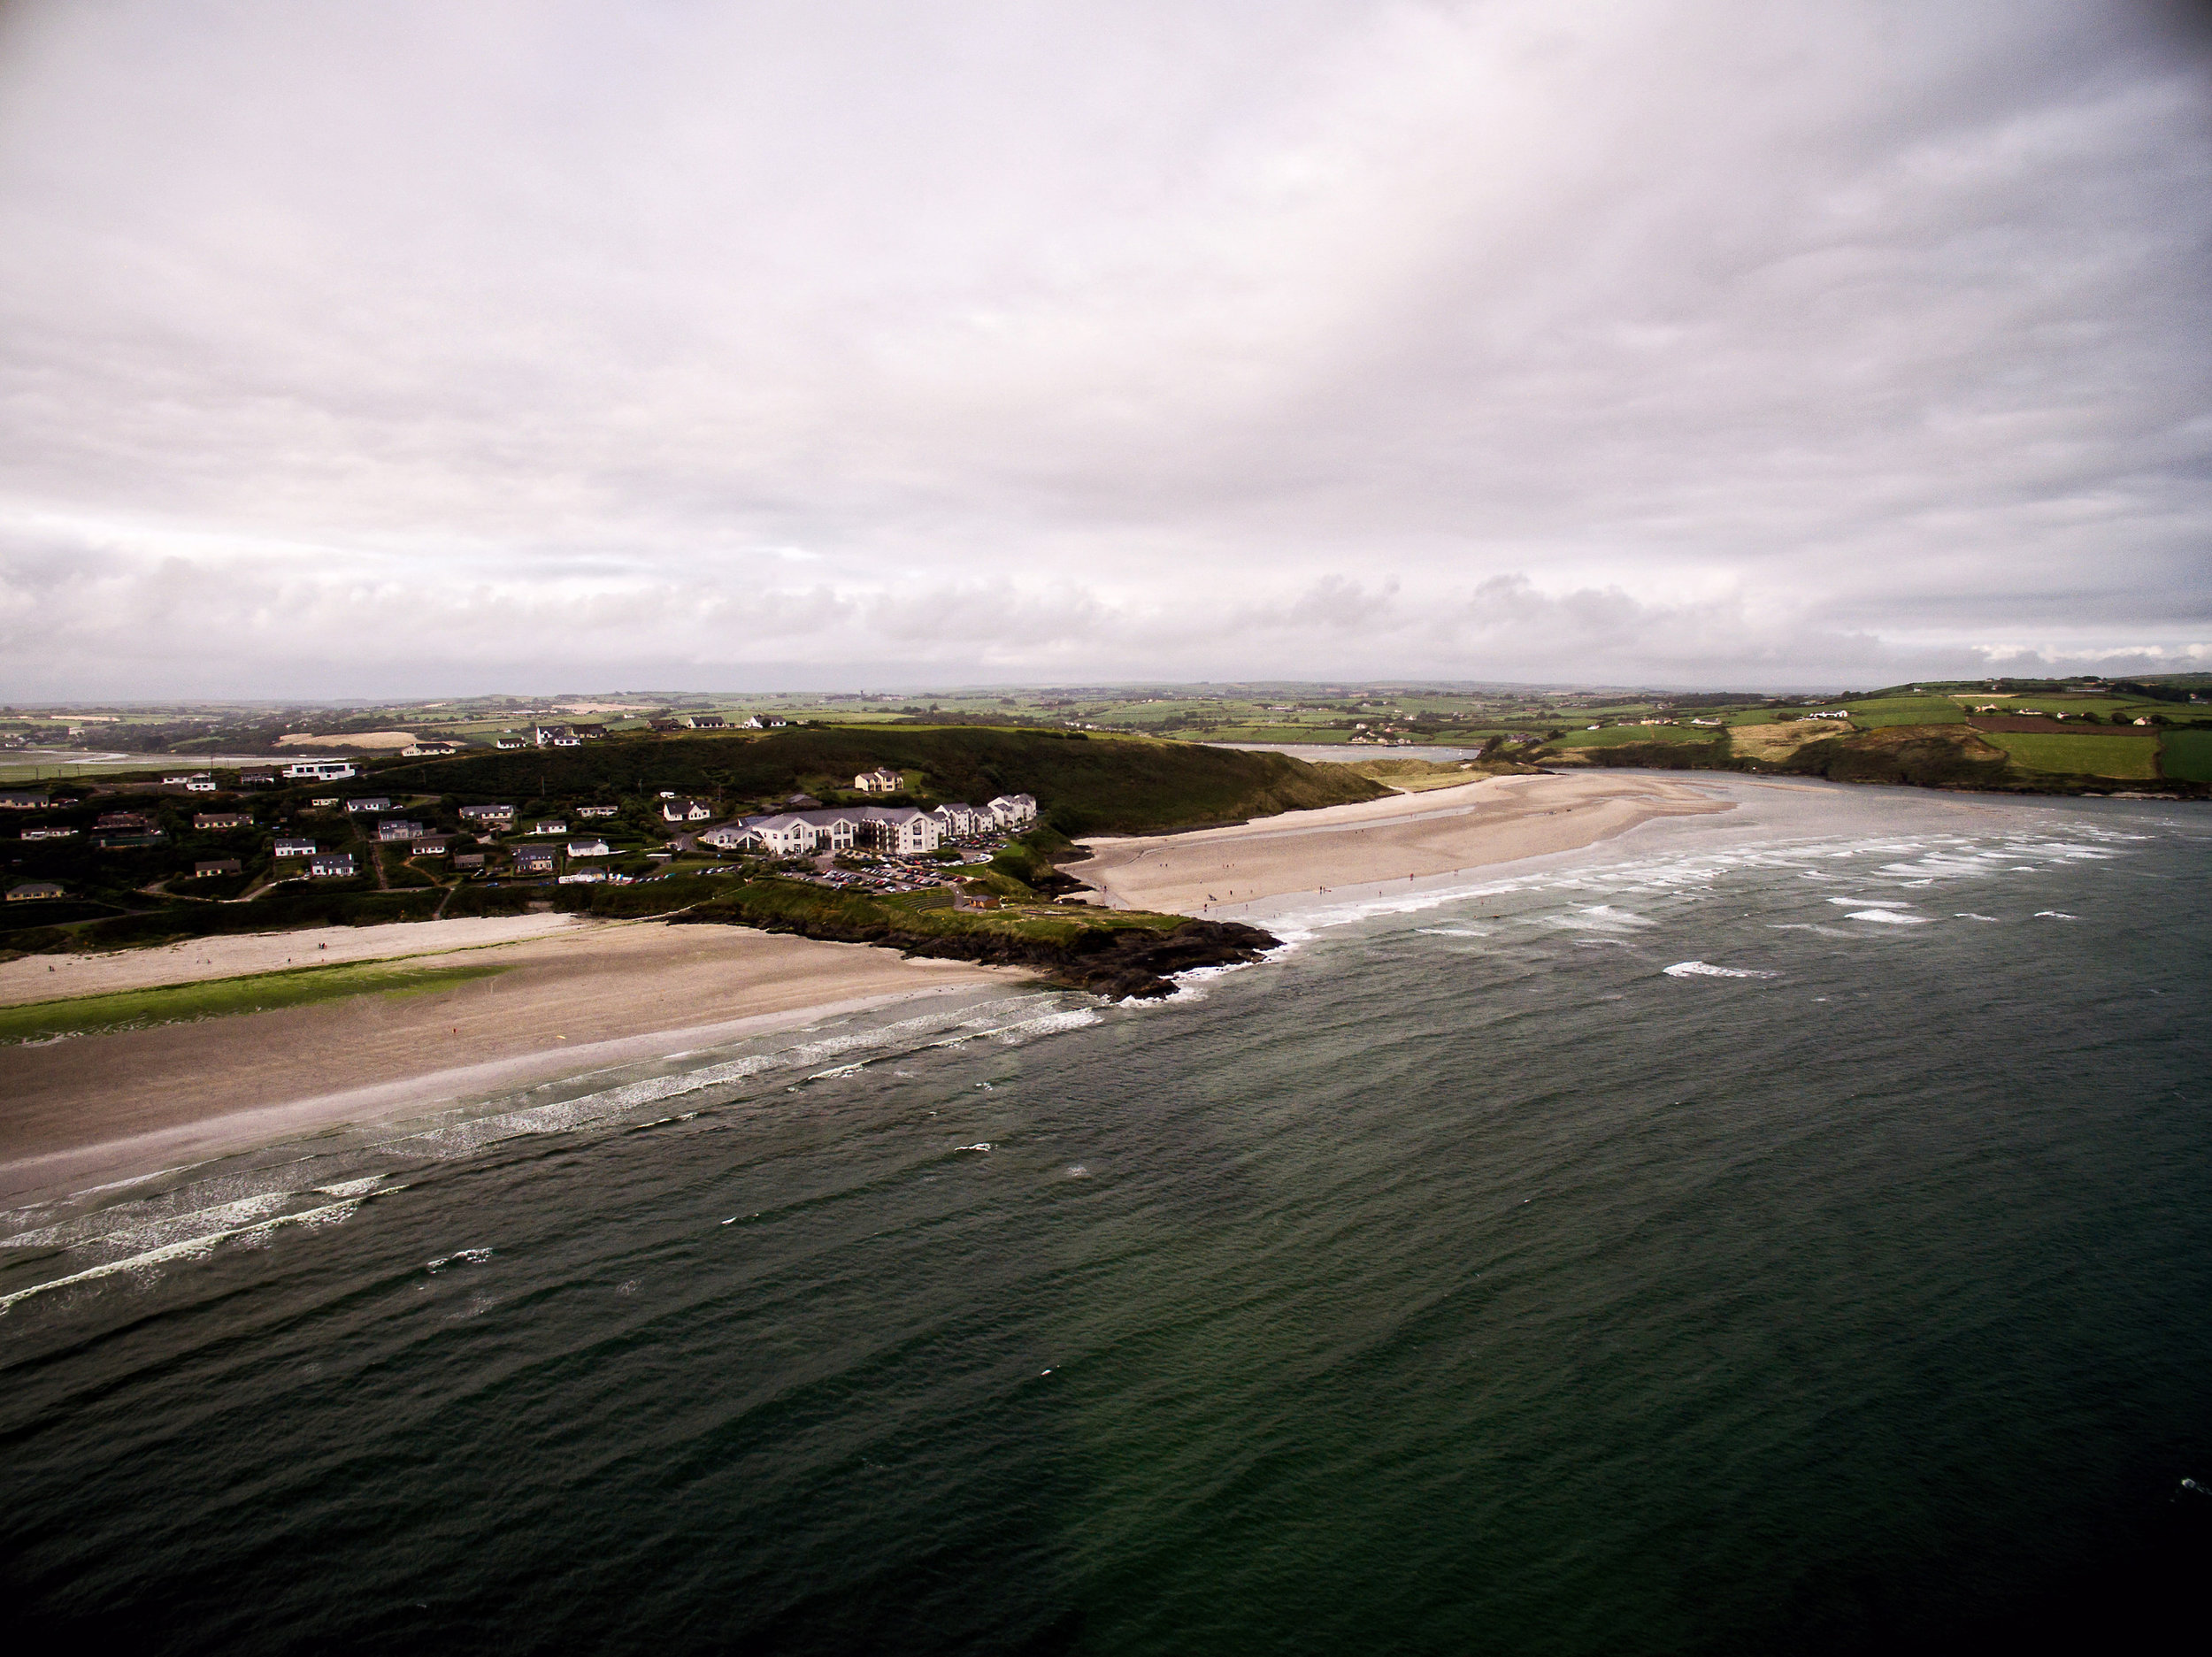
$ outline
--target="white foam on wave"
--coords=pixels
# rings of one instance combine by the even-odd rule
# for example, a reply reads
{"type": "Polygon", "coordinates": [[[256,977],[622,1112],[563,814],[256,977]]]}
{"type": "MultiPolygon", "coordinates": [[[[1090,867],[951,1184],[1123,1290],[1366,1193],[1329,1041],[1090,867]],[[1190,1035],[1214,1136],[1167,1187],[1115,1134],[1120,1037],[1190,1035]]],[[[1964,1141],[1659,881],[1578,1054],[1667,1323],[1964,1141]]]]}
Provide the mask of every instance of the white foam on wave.
{"type": "Polygon", "coordinates": [[[1849,919],[1896,925],[1915,925],[1929,924],[1927,917],[1902,914],[1890,909],[1867,909],[1852,912],[1845,917],[1849,919]]]}
{"type": "Polygon", "coordinates": [[[1774,971],[1724,967],[1700,961],[1689,961],[1674,964],[1663,969],[1665,975],[1677,978],[1704,977],[1735,978],[1769,978],[1779,976],[1774,971]]]}
{"type": "Polygon", "coordinates": [[[1912,907],[1910,903],[1896,901],[1886,901],[1849,897],[1837,897],[1825,900],[1831,904],[1844,908],[1878,909],[1903,909],[1912,907]]]}
{"type": "Polygon", "coordinates": [[[496,1250],[489,1247],[480,1247],[459,1250],[450,1254],[439,1257],[426,1262],[426,1270],[434,1274],[452,1264],[480,1264],[493,1257],[496,1250]]]}
{"type": "Polygon", "coordinates": [[[365,1199],[356,1198],[292,1214],[196,1235],[0,1296],[0,1316],[8,1314],[16,1304],[37,1295],[127,1273],[150,1282],[166,1264],[205,1259],[227,1241],[250,1247],[262,1247],[274,1231],[286,1226],[313,1230],[349,1218],[365,1199]]]}
{"type": "MultiPolygon", "coordinates": [[[[674,1074],[649,1077],[565,1100],[498,1112],[380,1142],[374,1149],[412,1158],[450,1161],[505,1139],[531,1135],[560,1133],[613,1122],[632,1111],[673,1098],[747,1080],[770,1071],[798,1069],[829,1059],[848,1058],[845,1063],[815,1073],[805,1080],[850,1074],[876,1058],[925,1045],[951,1046],[1012,1028],[1042,1032],[1061,1012],[1037,1015],[1036,1009],[1058,1000],[1056,994],[1021,996],[927,1013],[881,1025],[822,1035],[776,1051],[757,1053],[674,1074]],[[876,1049],[871,1057],[847,1058],[865,1049],[876,1049]],[[1029,1014],[1009,1024],[1010,1015],[1029,1014]]],[[[1084,1023],[1096,1016],[1084,1009],[1084,1023]]]]}
{"type": "Polygon", "coordinates": [[[2075,916],[2066,912],[2053,910],[2035,911],[2035,917],[2040,918],[2044,917],[2070,920],[2078,918],[2075,916]]]}

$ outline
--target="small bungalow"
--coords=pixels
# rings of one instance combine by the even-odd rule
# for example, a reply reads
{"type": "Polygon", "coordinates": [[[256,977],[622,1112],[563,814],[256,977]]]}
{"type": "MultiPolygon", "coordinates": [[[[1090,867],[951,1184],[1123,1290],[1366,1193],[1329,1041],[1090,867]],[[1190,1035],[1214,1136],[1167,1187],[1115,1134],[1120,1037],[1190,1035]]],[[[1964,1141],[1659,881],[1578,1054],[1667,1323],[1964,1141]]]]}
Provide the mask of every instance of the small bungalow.
{"type": "Polygon", "coordinates": [[[607,856],[613,854],[606,840],[595,839],[569,841],[565,852],[571,859],[607,856]]]}
{"type": "Polygon", "coordinates": [[[96,832],[139,833],[152,831],[152,824],[149,818],[140,814],[128,812],[109,812],[99,816],[93,825],[96,832]]]}
{"type": "Polygon", "coordinates": [[[243,871],[241,860],[231,858],[196,861],[194,866],[194,878],[240,874],[243,871]]]}
{"type": "Polygon", "coordinates": [[[273,855],[279,859],[312,857],[317,855],[317,845],[313,840],[285,837],[279,837],[274,843],[273,855]]]}
{"type": "Polygon", "coordinates": [[[619,808],[610,805],[580,806],[574,814],[580,818],[594,819],[612,817],[617,815],[619,808]]]}
{"type": "Polygon", "coordinates": [[[318,855],[310,861],[308,871],[311,878],[350,878],[357,872],[353,857],[349,852],[318,855]]]}
{"type": "Polygon", "coordinates": [[[0,791],[0,809],[32,810],[47,809],[50,804],[50,795],[44,791],[0,791]]]}
{"type": "Polygon", "coordinates": [[[393,801],[385,795],[372,797],[349,798],[344,802],[346,811],[350,814],[378,814],[390,811],[393,808],[393,801]]]}
{"type": "Polygon", "coordinates": [[[546,835],[565,834],[568,831],[568,826],[565,819],[549,819],[539,821],[532,831],[534,834],[546,835]]]}
{"type": "Polygon", "coordinates": [[[198,813],[193,817],[193,826],[196,832],[220,832],[251,827],[253,820],[249,813],[198,813]]]}
{"type": "Polygon", "coordinates": [[[438,834],[415,838],[411,844],[410,855],[413,857],[442,857],[448,855],[452,842],[449,838],[438,834]]]}
{"type": "Polygon", "coordinates": [[[377,827],[377,839],[380,843],[410,842],[421,838],[427,832],[426,825],[419,822],[399,819],[389,819],[380,822],[377,827]]]}
{"type": "Polygon", "coordinates": [[[660,808],[660,814],[664,821],[671,823],[710,822],[714,813],[706,802],[690,799],[670,799],[664,801],[660,808]]]}
{"type": "Polygon", "coordinates": [[[79,832],[73,827],[47,826],[23,830],[21,840],[27,841],[38,841],[72,838],[79,832]]]}
{"type": "Polygon", "coordinates": [[[353,763],[342,761],[315,760],[292,763],[284,767],[282,775],[287,779],[331,780],[350,779],[357,773],[353,763]]]}
{"type": "Polygon", "coordinates": [[[556,865],[556,850],[551,846],[518,846],[513,851],[513,866],[518,874],[537,874],[552,873],[556,865]]]}
{"type": "Polygon", "coordinates": [[[32,881],[19,884],[6,891],[5,899],[9,902],[29,901],[62,898],[65,894],[64,888],[58,883],[48,881],[32,881]]]}
{"type": "Polygon", "coordinates": [[[204,774],[188,779],[183,786],[187,792],[197,794],[211,794],[219,792],[219,786],[212,776],[204,774]]]}
{"type": "Polygon", "coordinates": [[[495,740],[495,748],[501,750],[520,750],[531,745],[525,739],[518,736],[503,735],[495,740]]]}
{"type": "Polygon", "coordinates": [[[457,814],[463,822],[483,826],[495,826],[511,825],[515,816],[515,808],[511,804],[494,803],[461,806],[457,814]]]}
{"type": "Polygon", "coordinates": [[[723,716],[709,714],[686,716],[682,721],[683,725],[695,730],[720,730],[728,728],[728,722],[723,716]]]}
{"type": "Polygon", "coordinates": [[[452,867],[457,871],[480,871],[485,866],[486,860],[485,854],[474,853],[456,854],[452,858],[452,867]]]}
{"type": "Polygon", "coordinates": [[[403,756],[414,757],[445,756],[460,751],[461,743],[449,741],[419,741],[402,749],[403,756]]]}

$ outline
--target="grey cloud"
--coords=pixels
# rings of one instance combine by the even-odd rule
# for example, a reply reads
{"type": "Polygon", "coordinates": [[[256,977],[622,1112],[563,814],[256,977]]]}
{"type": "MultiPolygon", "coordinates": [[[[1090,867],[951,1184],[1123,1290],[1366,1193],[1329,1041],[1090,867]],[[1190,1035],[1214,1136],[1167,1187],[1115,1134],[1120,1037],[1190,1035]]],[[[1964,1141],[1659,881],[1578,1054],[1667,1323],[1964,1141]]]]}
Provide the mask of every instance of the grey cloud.
{"type": "Polygon", "coordinates": [[[878,683],[884,664],[982,677],[1327,672],[1607,678],[1930,672],[1996,648],[2185,652],[2209,637],[2212,127],[2202,55],[2170,6],[1974,0],[1904,6],[1649,1],[1573,15],[1545,4],[733,9],[392,5],[368,12],[142,4],[15,6],[0,24],[0,605],[10,694],[99,671],[148,694],[192,656],[167,646],[183,625],[250,691],[408,672],[535,684],[658,662],[711,679],[800,671],[878,683]]]}

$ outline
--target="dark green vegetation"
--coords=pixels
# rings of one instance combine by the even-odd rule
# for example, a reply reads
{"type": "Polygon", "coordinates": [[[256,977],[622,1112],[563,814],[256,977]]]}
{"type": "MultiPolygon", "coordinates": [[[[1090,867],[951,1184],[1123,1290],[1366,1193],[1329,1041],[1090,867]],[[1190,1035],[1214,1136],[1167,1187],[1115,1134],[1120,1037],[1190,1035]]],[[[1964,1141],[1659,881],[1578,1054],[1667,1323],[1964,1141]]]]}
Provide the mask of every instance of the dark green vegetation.
{"type": "Polygon", "coordinates": [[[795,793],[846,803],[855,774],[883,765],[907,773],[911,786],[892,802],[986,802],[1001,794],[1033,794],[1047,820],[973,875],[980,891],[1020,900],[1060,888],[1051,859],[1070,855],[1067,833],[1174,829],[1380,796],[1382,786],[1340,767],[1310,765],[1286,756],[1056,731],[900,725],[616,736],[572,748],[364,762],[356,779],[243,788],[238,771],[218,769],[216,794],[189,794],[150,774],[53,786],[48,807],[0,817],[0,884],[52,879],[65,888],[63,901],[15,904],[0,916],[0,955],[50,950],[127,947],[218,933],[518,912],[534,903],[612,914],[661,914],[701,900],[706,869],[764,873],[760,862],[670,846],[707,821],[667,822],[662,794],[703,802],[711,821],[784,806],[795,793]],[[349,852],[358,872],[350,878],[308,878],[303,860],[274,858],[279,838],[311,840],[320,852],[349,852]],[[558,870],[597,869],[640,885],[555,885],[547,872],[523,872],[516,854],[532,846],[554,848],[558,870]],[[448,855],[377,839],[377,824],[403,819],[449,841],[448,855]],[[102,844],[101,818],[121,810],[145,818],[144,845],[102,844]],[[515,809],[512,822],[491,827],[461,817],[465,807],[497,802],[515,809]],[[196,863],[235,859],[239,873],[196,878],[196,863]],[[583,839],[605,841],[606,855],[570,858],[566,847],[583,839]],[[374,796],[390,802],[383,812],[349,812],[343,801],[374,796]],[[236,827],[198,829],[198,817],[242,817],[236,827]],[[74,831],[63,839],[22,840],[21,830],[74,831]]]}
{"type": "Polygon", "coordinates": [[[146,1027],[288,1008],[357,995],[416,993],[494,975],[510,969],[497,965],[420,967],[372,963],[309,967],[220,979],[0,1008],[0,1045],[146,1027]]]}
{"type": "Polygon", "coordinates": [[[1031,968],[1053,981],[1112,999],[1163,997],[1173,992],[1169,975],[1201,967],[1250,963],[1280,941],[1255,927],[1168,916],[1076,907],[971,911],[912,908],[795,882],[768,880],[733,886],[726,895],[679,916],[682,922],[733,924],[818,939],[893,947],[909,955],[1031,968]]]}
{"type": "Polygon", "coordinates": [[[716,796],[726,804],[768,807],[799,791],[833,803],[849,795],[854,775],[879,766],[924,775],[926,786],[898,798],[923,805],[956,800],[979,804],[1005,793],[1032,794],[1046,820],[1065,834],[1164,831],[1378,797],[1387,791],[1364,779],[1278,755],[1067,733],[976,727],[801,727],[748,735],[694,734],[664,740],[610,740],[567,749],[486,754],[378,766],[374,779],[380,788],[406,787],[473,798],[613,800],[663,788],[716,796]]]}

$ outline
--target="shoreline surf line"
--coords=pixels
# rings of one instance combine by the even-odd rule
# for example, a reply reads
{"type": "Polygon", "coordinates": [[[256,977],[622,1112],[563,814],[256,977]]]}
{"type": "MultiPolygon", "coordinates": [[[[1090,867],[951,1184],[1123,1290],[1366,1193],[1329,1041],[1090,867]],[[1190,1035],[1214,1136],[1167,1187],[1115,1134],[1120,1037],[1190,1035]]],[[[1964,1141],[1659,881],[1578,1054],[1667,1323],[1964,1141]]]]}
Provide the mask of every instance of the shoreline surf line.
{"type": "Polygon", "coordinates": [[[1158,838],[1092,838],[1083,841],[1094,856],[1067,871],[1100,893],[1110,907],[1149,909],[1211,917],[1256,913],[1251,906],[1279,899],[1323,897],[1340,889],[1445,878],[1606,841],[1656,817],[1717,815],[1738,809],[1740,803],[1707,782],[1632,772],[1485,778],[1460,786],[1158,838]]]}
{"type": "Polygon", "coordinates": [[[0,1207],[14,1209],[188,1171],[197,1165],[351,1126],[401,1122],[448,1109],[485,1102],[554,1080],[576,1081],[603,1070],[806,1025],[819,1020],[986,987],[965,977],[960,981],[831,1001],[710,1024],[657,1029],[574,1045],[557,1045],[470,1064],[264,1104],[156,1128],[0,1160],[0,1207]]]}

